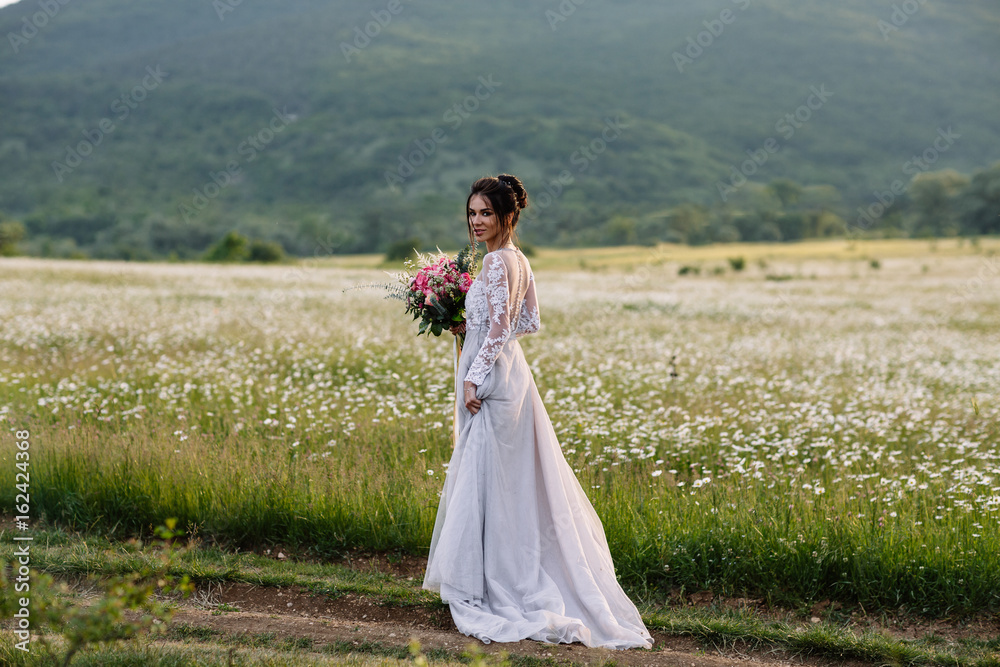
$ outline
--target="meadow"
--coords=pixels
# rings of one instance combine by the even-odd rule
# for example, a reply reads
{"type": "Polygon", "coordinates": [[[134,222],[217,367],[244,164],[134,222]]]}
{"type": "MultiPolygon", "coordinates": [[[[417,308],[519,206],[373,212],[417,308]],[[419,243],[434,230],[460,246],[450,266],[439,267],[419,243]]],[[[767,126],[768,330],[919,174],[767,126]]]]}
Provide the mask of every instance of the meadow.
{"type": "MultiPolygon", "coordinates": [[[[538,251],[533,258],[543,329],[520,340],[567,459],[601,516],[620,579],[629,593],[647,600],[696,589],[796,606],[824,600],[933,617],[1000,611],[1000,238],[977,241],[827,241],[802,244],[538,251]]],[[[234,550],[281,544],[323,559],[352,548],[426,554],[451,449],[453,350],[451,336],[420,338],[399,304],[369,290],[343,290],[364,281],[388,279],[374,255],[268,267],[6,259],[0,261],[0,415],[6,432],[0,459],[0,503],[10,509],[15,499],[13,431],[30,430],[31,516],[118,538],[147,533],[169,516],[203,539],[234,550]]]]}

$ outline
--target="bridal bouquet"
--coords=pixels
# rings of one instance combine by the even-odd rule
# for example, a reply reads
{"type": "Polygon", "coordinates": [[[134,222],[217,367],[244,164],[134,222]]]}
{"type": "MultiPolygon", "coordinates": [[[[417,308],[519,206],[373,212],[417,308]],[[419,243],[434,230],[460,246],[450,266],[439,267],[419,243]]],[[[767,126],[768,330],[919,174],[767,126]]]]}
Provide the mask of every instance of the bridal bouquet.
{"type": "MultiPolygon", "coordinates": [[[[394,283],[370,283],[356,287],[378,287],[388,290],[387,298],[395,298],[405,301],[407,314],[412,313],[414,320],[421,319],[417,336],[428,331],[438,337],[445,329],[464,321],[465,296],[474,279],[473,273],[477,254],[474,246],[468,245],[454,259],[439,249],[436,254],[425,254],[418,252],[416,261],[409,259],[404,261],[404,272],[385,272],[396,279],[394,283]]],[[[459,334],[459,344],[464,343],[464,334],[459,334]]]]}

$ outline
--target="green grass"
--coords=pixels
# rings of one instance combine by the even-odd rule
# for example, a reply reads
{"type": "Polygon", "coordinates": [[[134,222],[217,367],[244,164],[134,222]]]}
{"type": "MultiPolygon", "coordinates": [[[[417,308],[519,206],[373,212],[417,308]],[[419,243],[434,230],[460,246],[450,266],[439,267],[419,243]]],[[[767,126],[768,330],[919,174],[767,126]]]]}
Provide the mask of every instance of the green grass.
{"type": "Polygon", "coordinates": [[[829,623],[810,624],[806,627],[796,626],[783,622],[766,621],[749,611],[727,611],[682,610],[652,615],[646,625],[674,635],[690,636],[709,646],[723,650],[753,650],[780,649],[791,654],[820,657],[832,660],[857,660],[875,664],[910,665],[963,665],[989,667],[1000,664],[1000,656],[989,642],[966,641],[946,646],[927,638],[916,640],[896,640],[873,630],[858,635],[846,628],[829,623]]]}
{"type": "MultiPolygon", "coordinates": [[[[975,518],[957,517],[944,529],[928,535],[893,522],[885,526],[878,485],[870,484],[854,500],[847,490],[830,490],[830,497],[815,501],[786,481],[771,489],[762,484],[750,489],[710,484],[693,497],[681,487],[668,488],[652,496],[643,486],[648,470],[632,468],[605,474],[585,472],[580,477],[593,502],[603,522],[619,575],[632,590],[650,594],[679,586],[689,590],[712,590],[722,595],[758,594],[777,604],[790,604],[827,597],[872,608],[905,609],[936,615],[1000,610],[1000,574],[997,532],[986,532],[975,546],[981,557],[954,558],[965,551],[975,518]],[[847,514],[868,509],[862,519],[847,514]]],[[[82,423],[68,438],[57,428],[32,428],[39,441],[63,442],[64,454],[44,458],[34,466],[34,510],[72,529],[98,528],[119,539],[142,533],[169,516],[232,549],[282,543],[314,557],[331,557],[352,547],[425,553],[436,510],[437,479],[412,475],[421,457],[412,454],[422,446],[432,446],[440,459],[447,456],[448,443],[408,439],[402,431],[385,428],[359,429],[360,448],[330,469],[288,454],[286,444],[200,443],[179,454],[157,437],[155,420],[121,434],[82,423]],[[360,455],[379,461],[377,466],[366,465],[360,455]]],[[[920,499],[905,498],[892,505],[897,514],[929,520],[933,510],[920,499]]],[[[706,446],[671,464],[681,469],[715,453],[706,446]]],[[[832,473],[819,477],[829,485],[832,473]]]]}
{"type": "MultiPolygon", "coordinates": [[[[1000,639],[967,638],[950,641],[932,633],[913,640],[896,639],[873,629],[858,632],[857,627],[832,616],[826,621],[803,624],[788,620],[774,620],[775,613],[728,609],[714,605],[697,608],[664,608],[649,601],[640,601],[644,621],[650,630],[695,639],[704,649],[726,653],[752,651],[896,665],[971,665],[982,667],[1000,664],[1000,639]]],[[[223,650],[236,649],[249,664],[282,664],[268,661],[288,660],[288,664],[326,664],[316,654],[363,657],[367,660],[407,660],[406,648],[369,640],[358,642],[338,640],[323,644],[301,637],[279,637],[274,632],[224,631],[183,623],[171,625],[151,646],[146,639],[86,652],[74,664],[134,664],[141,659],[151,664],[225,664],[223,650]]],[[[424,605],[434,608],[442,606],[437,598],[417,588],[420,582],[308,562],[281,561],[244,554],[227,554],[215,548],[197,547],[187,552],[175,574],[188,574],[199,584],[223,581],[248,582],[264,586],[302,586],[332,598],[351,592],[380,605],[424,605]]],[[[144,560],[156,558],[156,547],[120,543],[92,535],[72,535],[56,527],[47,527],[36,532],[38,542],[32,557],[36,569],[66,577],[94,575],[99,577],[140,568],[144,560]]],[[[469,664],[468,656],[441,648],[423,651],[428,658],[444,664],[469,664]]],[[[0,653],[12,666],[37,664],[16,657],[5,637],[0,653]]],[[[556,663],[528,656],[512,656],[509,664],[530,667],[556,663]]],[[[0,557],[9,559],[13,548],[4,543],[0,557]]]]}
{"type": "MultiPolygon", "coordinates": [[[[199,546],[179,556],[177,565],[169,573],[178,576],[187,575],[200,585],[224,582],[239,582],[262,586],[286,587],[301,586],[315,593],[335,598],[348,594],[363,595],[385,605],[403,606],[422,605],[438,608],[441,604],[439,596],[419,588],[420,580],[402,581],[386,574],[365,572],[340,565],[314,561],[292,562],[245,552],[230,552],[215,546],[199,546]]],[[[103,577],[141,570],[156,563],[158,551],[137,541],[121,542],[101,535],[69,533],[56,526],[46,526],[32,532],[35,538],[31,559],[32,567],[60,577],[96,576],[103,577]]],[[[0,546],[0,560],[9,561],[18,545],[5,539],[0,546]]]]}
{"type": "MultiPolygon", "coordinates": [[[[414,664],[407,651],[373,642],[356,645],[350,642],[335,642],[317,649],[308,644],[308,640],[276,641],[268,634],[249,637],[237,634],[213,637],[211,641],[201,641],[197,633],[189,634],[183,629],[168,632],[166,640],[154,644],[135,642],[98,648],[77,655],[71,663],[77,667],[228,667],[234,664],[262,667],[312,667],[350,665],[358,667],[391,667],[414,664]]],[[[51,664],[34,653],[25,654],[12,648],[8,635],[0,638],[0,662],[11,667],[35,667],[51,664]]],[[[470,664],[470,659],[455,651],[432,649],[422,653],[436,665],[451,666],[470,664]]],[[[519,667],[538,667],[555,663],[521,656],[508,664],[519,667]]],[[[490,665],[501,663],[491,660],[490,665]]]]}

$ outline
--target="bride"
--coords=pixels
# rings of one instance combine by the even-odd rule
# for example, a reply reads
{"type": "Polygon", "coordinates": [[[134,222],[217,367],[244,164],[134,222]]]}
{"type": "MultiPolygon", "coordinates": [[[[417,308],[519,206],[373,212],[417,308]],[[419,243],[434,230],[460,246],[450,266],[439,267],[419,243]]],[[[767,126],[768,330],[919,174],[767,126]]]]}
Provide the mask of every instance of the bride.
{"type": "Polygon", "coordinates": [[[476,180],[466,203],[470,240],[487,244],[482,270],[466,294],[466,321],[451,332],[467,334],[458,370],[458,435],[448,468],[433,531],[423,588],[437,592],[448,605],[458,630],[485,642],[513,642],[528,638],[551,643],[580,642],[587,646],[616,649],[651,648],[654,642],[637,609],[618,584],[602,524],[564,456],[517,338],[541,328],[534,280],[528,260],[512,242],[520,211],[527,205],[527,195],[519,179],[505,174],[476,180]]]}

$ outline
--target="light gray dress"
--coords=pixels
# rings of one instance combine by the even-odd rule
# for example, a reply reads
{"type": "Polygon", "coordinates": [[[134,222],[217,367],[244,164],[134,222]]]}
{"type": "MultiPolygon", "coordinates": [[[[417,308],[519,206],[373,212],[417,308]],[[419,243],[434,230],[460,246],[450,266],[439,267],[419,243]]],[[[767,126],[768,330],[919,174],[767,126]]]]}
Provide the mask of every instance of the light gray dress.
{"type": "Polygon", "coordinates": [[[617,649],[652,647],[653,641],[636,608],[618,583],[602,523],[564,456],[517,338],[538,331],[540,322],[533,277],[527,258],[517,249],[501,248],[484,256],[483,268],[466,295],[467,334],[457,374],[458,438],[449,464],[434,527],[423,588],[437,592],[448,605],[458,630],[483,641],[512,642],[528,638],[551,643],[580,642],[587,646],[617,649]],[[463,380],[475,382],[482,408],[473,416],[464,405],[463,380]]]}

